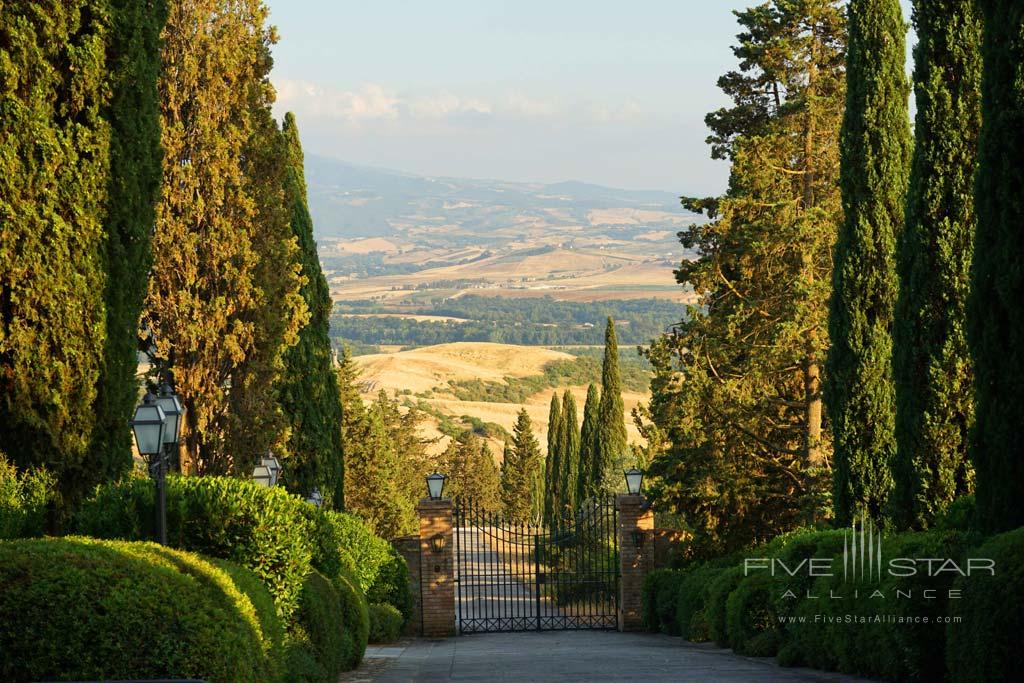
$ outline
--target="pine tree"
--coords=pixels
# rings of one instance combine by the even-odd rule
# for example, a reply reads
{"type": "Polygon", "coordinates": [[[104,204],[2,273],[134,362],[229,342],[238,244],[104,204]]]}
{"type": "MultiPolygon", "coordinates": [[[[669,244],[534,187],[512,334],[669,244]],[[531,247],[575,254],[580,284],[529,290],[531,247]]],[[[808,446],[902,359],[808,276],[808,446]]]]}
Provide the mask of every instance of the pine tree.
{"type": "Polygon", "coordinates": [[[501,498],[507,520],[516,523],[533,523],[538,506],[542,511],[542,488],[538,489],[542,482],[543,465],[539,446],[533,434],[531,422],[525,407],[519,412],[510,447],[506,452],[501,473],[501,498]]]}
{"type": "MultiPolygon", "coordinates": [[[[104,221],[110,198],[111,125],[104,118],[108,101],[107,46],[111,36],[106,3],[98,0],[69,0],[44,6],[24,2],[0,4],[0,110],[0,358],[0,442],[19,470],[44,465],[57,477],[67,505],[96,481],[87,460],[97,418],[95,408],[98,384],[104,386],[103,427],[120,406],[121,388],[112,397],[100,375],[107,355],[106,340],[104,221]]],[[[114,76],[119,106],[128,101],[123,72],[114,76]]],[[[139,148],[141,183],[146,185],[145,166],[152,149],[139,148]]],[[[139,88],[146,90],[147,68],[140,62],[139,88]]],[[[114,134],[125,134],[119,111],[114,134]]]]}
{"type": "Polygon", "coordinates": [[[159,93],[157,89],[160,67],[160,34],[168,11],[163,0],[142,3],[125,0],[111,1],[111,20],[107,50],[111,94],[106,115],[111,128],[108,197],[104,224],[106,235],[104,259],[106,324],[105,350],[94,408],[96,422],[89,450],[91,466],[75,475],[83,491],[102,480],[116,479],[132,467],[131,434],[124,426],[130,420],[138,399],[138,325],[151,265],[150,239],[160,187],[161,166],[159,93]]]}
{"type": "Polygon", "coordinates": [[[287,440],[287,429],[275,396],[285,348],[295,343],[305,312],[297,250],[283,196],[287,151],[269,110],[274,94],[268,76],[272,61],[268,50],[277,37],[266,25],[267,8],[258,0],[200,0],[172,4],[163,33],[161,90],[163,166],[162,193],[153,240],[154,268],[141,324],[150,357],[158,369],[171,370],[187,411],[184,422],[182,465],[186,472],[211,473],[248,472],[255,458],[287,440]]]}
{"type": "Polygon", "coordinates": [[[561,404],[556,391],[552,396],[550,404],[547,431],[547,451],[545,459],[544,479],[543,518],[545,526],[551,528],[555,526],[558,504],[561,497],[560,490],[561,453],[560,440],[562,429],[562,419],[560,411],[561,404]]]}
{"type": "Polygon", "coordinates": [[[973,471],[969,461],[968,440],[973,418],[973,375],[966,338],[966,311],[975,226],[973,183],[981,118],[980,105],[981,63],[980,50],[981,28],[973,0],[920,0],[915,3],[914,21],[918,42],[914,49],[915,67],[916,136],[907,203],[905,230],[898,242],[899,294],[896,305],[893,336],[897,453],[893,466],[894,488],[891,501],[894,520],[902,527],[925,528],[956,497],[972,490],[973,471]]]}
{"type": "Polygon", "coordinates": [[[580,451],[580,428],[577,412],[577,405],[573,394],[567,389],[562,396],[561,427],[559,439],[559,448],[561,455],[561,467],[559,475],[561,498],[561,514],[564,518],[571,519],[576,507],[576,492],[579,469],[580,451]]]}
{"type": "Polygon", "coordinates": [[[980,0],[983,23],[982,127],[980,136],[975,200],[977,223],[968,307],[968,338],[974,364],[976,425],[972,433],[970,451],[976,474],[977,519],[982,530],[992,533],[1024,526],[1024,443],[1019,434],[1024,421],[1024,314],[1021,303],[1024,290],[1024,170],[1024,46],[1024,6],[1017,0],[980,0]]]}
{"type": "Polygon", "coordinates": [[[841,187],[845,218],[835,246],[829,329],[832,345],[828,354],[826,397],[834,434],[834,503],[836,524],[845,525],[862,509],[875,519],[881,519],[892,488],[891,466],[895,451],[895,399],[891,365],[893,314],[898,288],[895,259],[896,242],[903,228],[911,145],[908,111],[908,86],[904,67],[906,30],[898,0],[851,0],[849,7],[849,48],[847,58],[847,102],[841,133],[841,187]]]}
{"type": "Polygon", "coordinates": [[[590,384],[588,388],[580,437],[580,451],[575,498],[577,503],[581,503],[594,496],[598,493],[597,484],[592,477],[595,470],[596,443],[599,419],[600,394],[596,385],[590,384]]]}
{"type": "Polygon", "coordinates": [[[597,491],[614,491],[629,453],[624,417],[624,406],[621,389],[621,380],[618,364],[618,351],[614,321],[609,317],[606,324],[604,357],[602,368],[602,388],[594,450],[593,471],[592,478],[597,491]]]}
{"type": "Polygon", "coordinates": [[[440,459],[439,468],[447,473],[448,477],[447,495],[453,498],[469,498],[476,508],[488,512],[498,512],[501,507],[499,492],[500,484],[498,471],[494,461],[493,455],[485,441],[468,430],[452,441],[440,459]]]}
{"type": "Polygon", "coordinates": [[[740,65],[717,82],[732,103],[708,115],[712,156],[731,162],[728,192],[722,197],[684,200],[684,205],[712,219],[690,226],[679,235],[684,246],[698,255],[681,263],[676,278],[700,297],[673,331],[657,340],[645,353],[655,370],[651,402],[633,414],[648,444],[640,452],[650,463],[649,493],[661,508],[675,512],[694,533],[694,549],[709,555],[741,547],[829,515],[830,439],[824,428],[821,383],[831,281],[832,249],[842,216],[839,192],[839,132],[845,98],[846,23],[843,3],[838,0],[772,1],[735,13],[742,29],[733,51],[740,65]]]}
{"type": "Polygon", "coordinates": [[[341,451],[341,404],[329,333],[332,302],[327,282],[322,272],[313,235],[312,220],[307,206],[302,149],[293,114],[285,115],[283,131],[289,154],[289,171],[286,184],[287,200],[291,209],[291,226],[299,245],[302,275],[305,280],[301,293],[310,314],[309,322],[299,333],[298,343],[286,353],[280,393],[281,406],[290,424],[290,434],[284,466],[286,487],[293,492],[305,496],[315,487],[323,494],[331,493],[333,506],[342,509],[343,501],[338,494],[343,491],[343,461],[341,451]]]}

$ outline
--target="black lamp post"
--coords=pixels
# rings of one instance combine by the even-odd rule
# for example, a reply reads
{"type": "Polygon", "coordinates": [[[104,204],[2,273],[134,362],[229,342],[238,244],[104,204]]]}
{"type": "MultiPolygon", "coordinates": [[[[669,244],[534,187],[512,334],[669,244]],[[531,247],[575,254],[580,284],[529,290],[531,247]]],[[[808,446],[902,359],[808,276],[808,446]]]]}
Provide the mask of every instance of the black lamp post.
{"type": "Polygon", "coordinates": [[[155,478],[157,489],[157,505],[156,518],[159,542],[167,546],[166,529],[166,502],[164,486],[165,481],[165,451],[164,444],[167,418],[162,408],[157,404],[156,397],[147,391],[142,403],[137,407],[133,418],[130,423],[139,452],[148,462],[150,474],[155,478]]]}
{"type": "Polygon", "coordinates": [[[267,487],[272,487],[276,486],[282,468],[279,462],[273,454],[269,450],[267,455],[261,458],[259,463],[254,467],[253,478],[260,486],[267,487]]]}
{"type": "Polygon", "coordinates": [[[318,487],[314,487],[311,492],[309,496],[306,500],[306,502],[313,505],[318,508],[323,504],[323,498],[318,489],[318,487]]]}

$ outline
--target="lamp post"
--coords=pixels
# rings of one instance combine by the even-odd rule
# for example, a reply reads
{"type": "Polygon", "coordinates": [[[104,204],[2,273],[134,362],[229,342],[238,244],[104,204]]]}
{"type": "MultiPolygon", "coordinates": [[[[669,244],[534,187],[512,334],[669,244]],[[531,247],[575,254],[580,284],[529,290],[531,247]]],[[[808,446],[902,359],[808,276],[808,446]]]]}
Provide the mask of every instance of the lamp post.
{"type": "Polygon", "coordinates": [[[162,409],[166,417],[164,440],[165,447],[168,452],[168,466],[173,465],[173,469],[180,472],[180,463],[178,446],[180,438],[181,425],[184,412],[184,408],[177,394],[174,393],[169,383],[163,382],[156,397],[156,402],[162,409]]]}
{"type": "Polygon", "coordinates": [[[631,468],[624,471],[627,486],[627,490],[630,495],[639,495],[641,492],[644,474],[641,470],[635,468],[631,468]]]}
{"type": "Polygon", "coordinates": [[[426,477],[426,481],[428,490],[428,495],[431,500],[440,500],[443,492],[446,476],[436,472],[426,477]]]}
{"type": "Polygon", "coordinates": [[[167,546],[166,529],[166,502],[164,485],[165,473],[164,443],[167,419],[163,409],[157,403],[155,395],[147,391],[142,403],[137,407],[133,418],[130,423],[139,453],[147,460],[150,473],[156,481],[157,493],[157,505],[156,518],[159,542],[167,546]]]}
{"type": "Polygon", "coordinates": [[[276,486],[282,467],[272,452],[268,451],[267,455],[262,457],[259,463],[254,467],[253,474],[253,478],[259,486],[268,487],[272,487],[276,486]]]}
{"type": "Polygon", "coordinates": [[[311,504],[318,508],[323,504],[323,498],[318,489],[318,487],[314,487],[311,492],[309,496],[306,500],[306,502],[311,504]]]}

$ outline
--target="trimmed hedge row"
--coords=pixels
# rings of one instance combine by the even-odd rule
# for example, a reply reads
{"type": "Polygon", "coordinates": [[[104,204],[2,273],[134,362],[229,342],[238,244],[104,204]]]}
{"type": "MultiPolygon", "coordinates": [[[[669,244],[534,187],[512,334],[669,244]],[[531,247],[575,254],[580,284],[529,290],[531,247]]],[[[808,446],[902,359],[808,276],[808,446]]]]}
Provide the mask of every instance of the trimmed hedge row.
{"type": "MultiPolygon", "coordinates": [[[[647,576],[642,604],[647,628],[699,640],[710,639],[743,655],[776,656],[783,666],[799,665],[896,681],[963,680],[967,681],[1010,680],[1016,678],[1016,655],[1024,649],[1024,612],[1018,608],[1024,585],[1024,528],[998,536],[979,546],[979,538],[959,529],[961,522],[953,522],[928,532],[911,532],[886,536],[883,547],[885,558],[950,558],[963,569],[967,558],[992,558],[996,564],[995,576],[976,571],[968,578],[951,569],[929,572],[926,564],[918,563],[919,571],[908,577],[890,574],[847,581],[843,574],[844,531],[800,531],[749,552],[748,556],[777,561],[775,574],[766,569],[744,572],[742,558],[724,567],[710,563],[679,570],[658,570],[647,576]],[[832,559],[832,576],[812,576],[805,568],[813,558],[832,559]],[[960,591],[961,598],[950,598],[950,591],[960,591]],[[959,617],[960,623],[945,623],[959,617]]],[[[956,513],[961,521],[970,518],[960,510],[956,513]]]]}
{"type": "MultiPolygon", "coordinates": [[[[307,576],[314,568],[331,580],[343,573],[357,576],[359,591],[370,596],[373,602],[387,602],[400,609],[407,620],[412,614],[412,599],[408,585],[408,569],[404,560],[387,541],[376,536],[360,518],[349,514],[319,510],[281,488],[263,488],[251,480],[226,477],[171,477],[167,481],[168,539],[172,546],[236,562],[256,573],[272,593],[279,615],[290,624],[307,576]]],[[[130,540],[155,540],[155,486],[150,479],[131,478],[101,487],[80,508],[75,519],[76,533],[100,538],[130,540]]]]}
{"type": "Polygon", "coordinates": [[[238,589],[227,572],[198,556],[147,543],[126,543],[73,537],[0,542],[0,648],[0,681],[18,681],[70,679],[87,680],[143,678],[198,678],[211,681],[274,681],[278,670],[271,661],[276,633],[265,633],[250,597],[238,589]]]}
{"type": "Polygon", "coordinates": [[[370,642],[379,643],[390,643],[398,640],[405,620],[400,612],[390,604],[375,603],[370,605],[369,613],[370,619],[370,642]]]}

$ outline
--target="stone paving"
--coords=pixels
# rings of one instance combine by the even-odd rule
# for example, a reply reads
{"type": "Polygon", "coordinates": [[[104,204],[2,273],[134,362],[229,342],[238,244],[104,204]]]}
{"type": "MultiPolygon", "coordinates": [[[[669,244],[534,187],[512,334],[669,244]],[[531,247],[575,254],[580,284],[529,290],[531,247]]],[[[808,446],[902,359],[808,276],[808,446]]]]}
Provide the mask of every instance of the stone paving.
{"type": "Polygon", "coordinates": [[[850,682],[861,680],[837,674],[804,669],[782,669],[773,660],[738,656],[727,650],[661,635],[599,631],[557,631],[536,633],[501,633],[470,635],[442,640],[411,640],[392,645],[370,647],[359,670],[343,675],[341,681],[348,683],[391,683],[449,681],[642,681],[646,683],[692,681],[735,682],[767,681],[772,683],[821,681],[850,682]]]}

